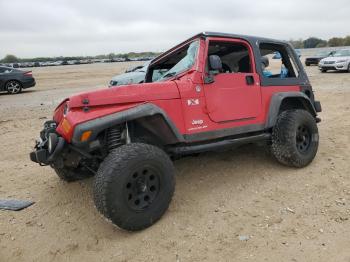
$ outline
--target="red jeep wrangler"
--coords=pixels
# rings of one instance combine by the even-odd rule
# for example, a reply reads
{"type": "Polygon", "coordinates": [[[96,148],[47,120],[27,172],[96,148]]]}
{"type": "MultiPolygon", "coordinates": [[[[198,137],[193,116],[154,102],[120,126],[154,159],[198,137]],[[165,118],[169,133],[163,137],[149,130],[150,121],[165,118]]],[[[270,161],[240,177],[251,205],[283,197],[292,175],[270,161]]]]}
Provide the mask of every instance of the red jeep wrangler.
{"type": "Polygon", "coordinates": [[[47,121],[34,150],[30,155],[31,160],[43,165],[50,165],[61,179],[71,181],[84,178],[96,174],[93,192],[96,208],[107,218],[120,227],[127,230],[141,230],[155,223],[167,209],[174,193],[175,181],[172,159],[202,152],[229,148],[246,143],[262,142],[271,147],[272,153],[281,164],[294,167],[304,167],[313,160],[317,152],[319,140],[317,124],[320,120],[316,113],[321,111],[320,102],[315,101],[311,85],[299,59],[291,46],[285,42],[262,38],[220,33],[204,32],[193,37],[164,53],[152,61],[146,74],[145,83],[118,87],[79,94],[66,99],[56,108],[52,121],[47,121]],[[282,57],[269,66],[268,60],[277,52],[282,57]]]}

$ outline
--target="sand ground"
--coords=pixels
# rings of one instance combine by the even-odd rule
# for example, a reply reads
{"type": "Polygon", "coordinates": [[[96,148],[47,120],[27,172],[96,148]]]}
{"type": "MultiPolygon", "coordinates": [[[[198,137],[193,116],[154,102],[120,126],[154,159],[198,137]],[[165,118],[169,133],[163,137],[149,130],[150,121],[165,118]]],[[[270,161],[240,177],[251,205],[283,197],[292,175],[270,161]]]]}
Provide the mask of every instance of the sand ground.
{"type": "Polygon", "coordinates": [[[32,69],[38,85],[34,88],[15,96],[0,93],[0,198],[10,198],[34,200],[34,205],[20,212],[0,211],[0,261],[304,261],[350,262],[350,73],[333,73],[321,74],[315,66],[307,68],[317,98],[322,101],[323,111],[321,115],[322,121],[319,125],[320,143],[318,154],[312,164],[303,169],[287,168],[275,162],[263,147],[245,146],[235,150],[221,153],[208,153],[174,162],[177,172],[177,188],[169,210],[157,224],[141,232],[128,234],[102,219],[94,207],[91,195],[92,179],[68,184],[59,180],[50,167],[41,167],[30,161],[28,155],[45,120],[50,118],[55,105],[66,96],[78,92],[105,87],[112,75],[124,71],[130,64],[120,63],[41,68],[32,69]],[[239,236],[250,238],[245,241],[240,241],[239,236]]]}

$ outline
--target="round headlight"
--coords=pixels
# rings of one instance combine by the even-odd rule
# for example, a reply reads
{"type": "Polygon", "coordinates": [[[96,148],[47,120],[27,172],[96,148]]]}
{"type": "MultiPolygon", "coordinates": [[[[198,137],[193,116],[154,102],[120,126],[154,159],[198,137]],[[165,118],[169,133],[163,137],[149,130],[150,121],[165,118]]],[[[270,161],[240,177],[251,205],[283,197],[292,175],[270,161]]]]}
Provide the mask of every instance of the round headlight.
{"type": "Polygon", "coordinates": [[[69,110],[68,104],[66,103],[65,103],[63,111],[63,115],[66,116],[69,110]]]}
{"type": "Polygon", "coordinates": [[[48,137],[48,150],[49,154],[52,154],[56,147],[58,142],[58,139],[57,134],[53,133],[50,133],[48,137]]]}

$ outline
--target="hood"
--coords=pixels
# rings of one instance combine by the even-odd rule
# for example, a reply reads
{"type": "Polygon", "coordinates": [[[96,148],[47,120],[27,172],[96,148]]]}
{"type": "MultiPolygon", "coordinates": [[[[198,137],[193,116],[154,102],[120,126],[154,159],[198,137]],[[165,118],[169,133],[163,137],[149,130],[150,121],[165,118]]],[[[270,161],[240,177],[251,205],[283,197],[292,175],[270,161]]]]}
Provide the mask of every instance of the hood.
{"type": "Polygon", "coordinates": [[[342,60],[349,60],[350,58],[349,56],[342,56],[340,57],[328,57],[321,60],[323,62],[328,61],[332,61],[336,62],[342,60]]]}
{"type": "Polygon", "coordinates": [[[160,82],[139,84],[120,86],[113,87],[105,89],[83,93],[73,96],[69,98],[69,107],[72,108],[88,106],[96,106],[122,104],[160,100],[176,99],[180,98],[179,91],[175,82],[171,81],[164,82],[160,82]]]}
{"type": "Polygon", "coordinates": [[[141,71],[135,71],[133,72],[125,73],[120,75],[114,76],[112,79],[113,82],[117,82],[117,85],[126,85],[135,83],[139,83],[143,81],[144,81],[146,73],[141,71]]]}

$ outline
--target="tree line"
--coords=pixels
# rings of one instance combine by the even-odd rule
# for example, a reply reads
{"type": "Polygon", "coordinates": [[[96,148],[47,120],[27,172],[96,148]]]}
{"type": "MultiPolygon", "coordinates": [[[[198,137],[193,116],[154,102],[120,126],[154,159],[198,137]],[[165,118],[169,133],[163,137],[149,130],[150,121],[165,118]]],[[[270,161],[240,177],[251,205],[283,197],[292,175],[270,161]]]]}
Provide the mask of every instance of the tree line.
{"type": "MultiPolygon", "coordinates": [[[[4,57],[0,62],[3,63],[33,62],[61,61],[77,60],[98,59],[108,59],[123,58],[127,60],[132,58],[149,57],[154,57],[160,54],[155,52],[130,52],[123,54],[117,54],[113,53],[101,55],[93,56],[79,56],[69,57],[65,56],[55,57],[49,57],[23,58],[19,58],[14,55],[9,54],[4,57]]],[[[341,37],[334,37],[327,40],[322,39],[315,37],[310,37],[304,40],[303,39],[293,40],[294,39],[289,40],[293,47],[298,49],[303,48],[312,48],[331,47],[346,46],[350,46],[350,35],[343,38],[341,37]]]]}
{"type": "Polygon", "coordinates": [[[316,37],[310,37],[304,40],[303,39],[293,40],[293,39],[289,41],[292,45],[293,47],[298,49],[303,48],[312,48],[331,47],[346,46],[350,46],[350,35],[343,38],[341,37],[335,37],[331,38],[328,40],[321,39],[316,37]]]}
{"type": "Polygon", "coordinates": [[[6,55],[3,59],[0,60],[0,63],[9,63],[30,62],[40,62],[59,61],[80,60],[102,59],[111,59],[122,58],[126,60],[132,59],[135,58],[139,58],[154,57],[160,54],[161,53],[151,52],[128,52],[130,53],[121,54],[117,54],[113,53],[101,55],[91,56],[67,56],[51,57],[47,57],[25,58],[20,58],[14,55],[10,54],[6,55]]]}

